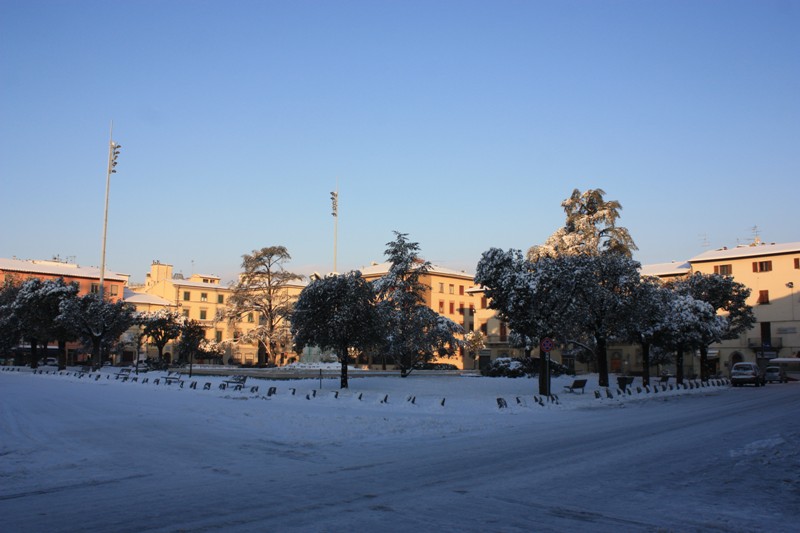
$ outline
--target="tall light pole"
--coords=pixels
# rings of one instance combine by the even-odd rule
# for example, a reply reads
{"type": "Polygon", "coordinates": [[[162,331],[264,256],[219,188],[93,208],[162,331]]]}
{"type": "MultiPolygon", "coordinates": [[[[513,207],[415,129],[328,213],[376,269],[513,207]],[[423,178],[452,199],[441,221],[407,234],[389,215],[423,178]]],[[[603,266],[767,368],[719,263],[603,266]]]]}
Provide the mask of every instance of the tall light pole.
{"type": "Polygon", "coordinates": [[[107,173],[103,230],[102,243],[99,289],[100,301],[104,300],[105,259],[106,253],[107,224],[108,216],[109,194],[111,173],[116,173],[115,168],[117,164],[117,160],[121,146],[113,141],[113,122],[112,122],[110,134],[109,151],[107,173]]]}
{"type": "Polygon", "coordinates": [[[333,272],[337,274],[337,249],[338,227],[338,184],[337,186],[337,190],[330,193],[332,202],[332,215],[334,218],[334,244],[333,267],[333,272]]]}

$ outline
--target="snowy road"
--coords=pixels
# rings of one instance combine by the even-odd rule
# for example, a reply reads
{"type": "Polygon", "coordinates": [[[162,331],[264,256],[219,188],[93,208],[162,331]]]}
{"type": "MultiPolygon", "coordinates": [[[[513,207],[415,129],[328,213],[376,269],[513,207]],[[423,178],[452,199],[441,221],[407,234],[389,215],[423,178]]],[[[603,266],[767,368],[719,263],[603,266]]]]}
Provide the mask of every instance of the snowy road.
{"type": "Polygon", "coordinates": [[[579,409],[504,412],[451,413],[445,409],[419,414],[352,403],[345,414],[340,405],[298,401],[283,404],[154,389],[81,383],[35,376],[0,376],[0,514],[3,531],[580,531],[797,531],[800,509],[800,384],[717,390],[703,394],[613,405],[587,400],[579,409]]]}

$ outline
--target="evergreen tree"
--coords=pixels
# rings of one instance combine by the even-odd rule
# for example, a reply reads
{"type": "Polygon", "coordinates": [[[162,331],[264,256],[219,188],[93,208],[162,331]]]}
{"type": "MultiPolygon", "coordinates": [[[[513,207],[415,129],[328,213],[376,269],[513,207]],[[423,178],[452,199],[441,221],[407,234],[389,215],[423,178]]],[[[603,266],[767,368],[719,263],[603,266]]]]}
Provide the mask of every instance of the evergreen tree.
{"type": "Polygon", "coordinates": [[[622,255],[630,258],[637,248],[627,229],[616,225],[622,206],[618,201],[608,201],[604,199],[605,192],[601,189],[590,189],[582,193],[576,188],[570,197],[562,202],[566,217],[565,225],[550,236],[544,245],[531,247],[528,252],[528,258],[533,262],[545,257],[556,257],[564,255],[596,255],[609,253],[622,255]]]}
{"type": "Polygon", "coordinates": [[[62,301],[60,305],[60,313],[56,320],[63,326],[71,329],[86,346],[91,348],[92,358],[94,366],[98,368],[102,365],[102,359],[123,334],[136,322],[136,312],[133,306],[122,301],[112,302],[100,299],[97,294],[89,294],[84,296],[62,301]]]}
{"type": "Polygon", "coordinates": [[[143,336],[149,338],[152,345],[156,346],[158,353],[158,360],[160,366],[164,364],[163,352],[166,345],[170,342],[180,337],[183,331],[184,319],[177,311],[166,309],[152,313],[142,314],[139,318],[143,336]]]}
{"type": "Polygon", "coordinates": [[[697,272],[687,277],[674,282],[669,285],[677,292],[708,303],[717,313],[721,313],[726,319],[726,326],[721,332],[713,328],[706,330],[706,334],[699,339],[696,346],[700,351],[701,379],[706,382],[709,378],[708,349],[709,345],[724,340],[734,339],[751,328],[756,321],[751,306],[747,305],[746,301],[752,291],[744,285],[733,280],[732,276],[725,276],[717,274],[705,274],[697,272]]]}
{"type": "Polygon", "coordinates": [[[408,241],[407,234],[395,232],[396,239],[387,244],[386,254],[390,263],[389,272],[373,282],[378,295],[380,315],[384,322],[385,332],[382,348],[385,354],[400,368],[401,376],[406,377],[417,363],[427,361],[438,355],[443,356],[451,355],[461,347],[462,341],[458,336],[463,334],[463,328],[453,321],[434,312],[425,302],[426,287],[420,279],[431,270],[431,264],[419,257],[419,244],[408,241]]]}
{"type": "Polygon", "coordinates": [[[291,316],[291,330],[295,340],[295,350],[301,352],[305,346],[315,346],[323,350],[333,350],[341,364],[340,388],[348,388],[348,379],[347,368],[350,349],[363,351],[379,343],[382,325],[377,314],[375,293],[372,286],[357,271],[342,275],[333,275],[312,281],[300,294],[291,316]]]}

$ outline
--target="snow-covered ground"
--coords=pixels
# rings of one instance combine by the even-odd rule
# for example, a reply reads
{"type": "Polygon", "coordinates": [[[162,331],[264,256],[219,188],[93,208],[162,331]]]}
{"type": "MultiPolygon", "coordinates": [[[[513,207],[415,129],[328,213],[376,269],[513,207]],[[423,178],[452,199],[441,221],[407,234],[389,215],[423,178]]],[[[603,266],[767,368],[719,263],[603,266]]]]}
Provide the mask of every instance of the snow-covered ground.
{"type": "Polygon", "coordinates": [[[153,382],[165,373],[141,374],[136,382],[115,380],[112,369],[104,369],[100,379],[22,371],[0,371],[0,517],[3,531],[757,531],[798,531],[800,512],[800,383],[731,389],[726,386],[678,390],[595,397],[596,376],[590,376],[585,395],[561,392],[572,377],[553,380],[558,401],[535,402],[536,380],[449,376],[352,377],[349,390],[339,392],[337,379],[288,381],[249,378],[243,391],[220,390],[221,377],[196,376],[182,387],[153,382]],[[498,409],[497,398],[504,398],[509,408],[498,409]]]}

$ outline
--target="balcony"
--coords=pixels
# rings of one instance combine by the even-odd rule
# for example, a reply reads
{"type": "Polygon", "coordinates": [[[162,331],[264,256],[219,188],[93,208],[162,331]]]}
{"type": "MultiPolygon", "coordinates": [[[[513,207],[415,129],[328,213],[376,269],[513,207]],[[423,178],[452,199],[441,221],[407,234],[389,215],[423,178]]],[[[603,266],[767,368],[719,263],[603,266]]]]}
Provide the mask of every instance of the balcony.
{"type": "Polygon", "coordinates": [[[747,338],[747,344],[748,348],[770,350],[774,350],[782,348],[782,337],[772,337],[767,340],[765,340],[759,337],[760,338],[747,338]]]}

